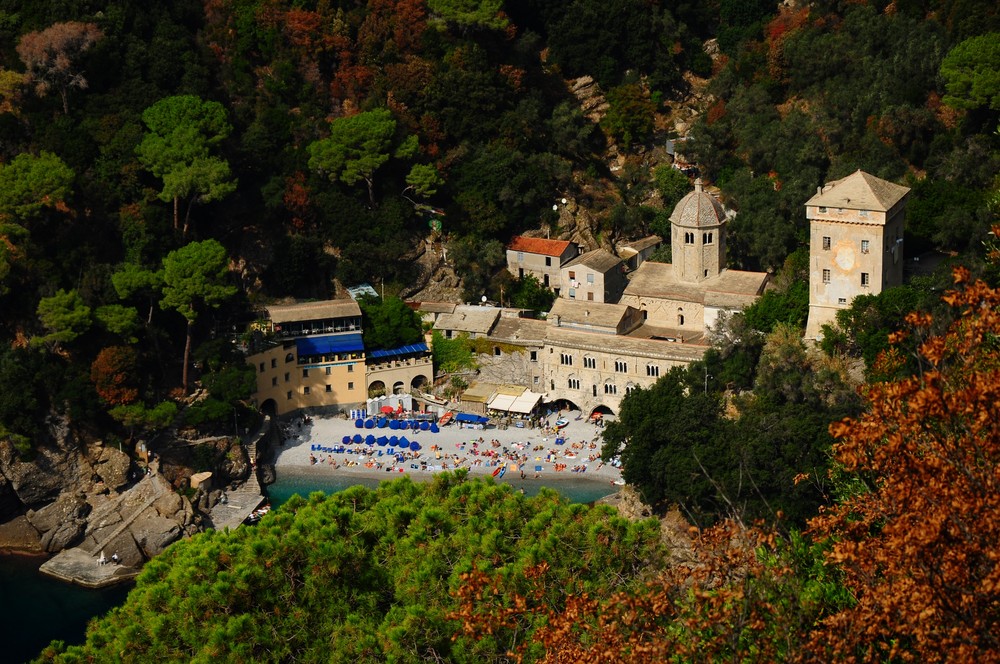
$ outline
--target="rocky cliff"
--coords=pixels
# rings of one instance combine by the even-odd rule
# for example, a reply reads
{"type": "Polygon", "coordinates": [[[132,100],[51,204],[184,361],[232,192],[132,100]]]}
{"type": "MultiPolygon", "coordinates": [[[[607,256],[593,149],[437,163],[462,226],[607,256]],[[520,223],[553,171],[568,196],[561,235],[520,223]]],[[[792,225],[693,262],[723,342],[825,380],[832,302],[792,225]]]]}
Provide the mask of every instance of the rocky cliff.
{"type": "Polygon", "coordinates": [[[200,492],[190,491],[187,482],[197,465],[210,465],[215,473],[215,486],[223,488],[246,477],[251,466],[239,441],[229,438],[190,441],[171,438],[156,445],[164,451],[148,466],[142,458],[129,455],[129,450],[97,440],[84,440],[62,419],[48,422],[49,437],[36,446],[32,459],[21,459],[11,442],[0,438],[0,552],[28,554],[53,554],[77,545],[87,550],[117,552],[124,565],[139,566],[174,541],[202,530],[202,514],[187,496],[192,494],[199,505],[210,507],[211,500],[200,492]]]}

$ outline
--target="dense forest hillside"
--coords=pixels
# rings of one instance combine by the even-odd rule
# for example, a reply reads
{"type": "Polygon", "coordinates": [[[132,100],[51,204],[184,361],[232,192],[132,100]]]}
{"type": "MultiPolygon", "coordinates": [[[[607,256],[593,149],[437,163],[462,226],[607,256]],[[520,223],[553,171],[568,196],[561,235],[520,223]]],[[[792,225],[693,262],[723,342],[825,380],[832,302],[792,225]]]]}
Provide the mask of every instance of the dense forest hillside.
{"type": "Polygon", "coordinates": [[[665,4],[637,0],[534,2],[402,1],[291,3],[269,0],[214,0],[206,2],[100,3],[4,2],[0,7],[0,226],[1,385],[0,422],[25,451],[48,412],[70,409],[76,422],[101,422],[109,408],[119,407],[117,420],[152,427],[168,418],[170,389],[187,386],[187,345],[204,371],[221,370],[231,360],[204,342],[253,318],[251,303],[271,297],[328,297],[339,284],[379,283],[391,293],[408,292],[446,259],[470,296],[518,291],[502,277],[503,245],[516,233],[544,227],[557,235],[576,231],[552,203],[568,197],[585,213],[589,242],[603,243],[664,230],[670,205],[685,188],[662,172],[668,138],[714,182],[735,211],[729,262],[736,267],[777,269],[805,240],[804,202],[817,185],[860,168],[914,187],[907,247],[980,254],[998,167],[996,86],[988,71],[996,62],[997,7],[989,2],[816,2],[808,5],[729,1],[665,4]],[[592,77],[607,104],[602,114],[586,113],[570,84],[578,77],[592,77]],[[195,291],[182,284],[198,253],[223,260],[225,271],[194,276],[195,291]],[[711,78],[703,108],[691,107],[691,76],[711,78]],[[109,375],[130,375],[126,390],[93,389],[109,375]],[[219,242],[222,249],[184,249],[192,242],[219,242]],[[237,289],[208,293],[214,279],[237,289]]]}
{"type": "MultiPolygon", "coordinates": [[[[634,0],[210,0],[73,2],[0,0],[0,462],[34,458],[56,428],[108,444],[182,425],[210,428],[253,417],[243,404],[253,385],[233,340],[269,299],[331,297],[345,286],[369,281],[392,295],[412,295],[434,275],[449,274],[465,299],[533,297],[532,285],[504,272],[504,246],[514,234],[537,231],[611,249],[616,241],[664,232],[671,207],[690,187],[667,148],[715,187],[731,211],[730,266],[776,272],[772,291],[720,329],[704,362],[671,375],[627,405],[604,442],[609,455],[640,429],[649,441],[626,448],[626,477],[655,501],[680,503],[699,527],[735,515],[782,524],[781,537],[714,530],[703,538],[713,555],[735,546],[730,566],[706,563],[702,606],[678,600],[692,588],[683,578],[661,596],[613,598],[649,571],[634,566],[611,581],[599,574],[647,555],[644,526],[623,526],[607,516],[463,485],[381,490],[378,500],[456,500],[490,494],[507,510],[475,560],[449,558],[450,569],[427,572],[441,605],[394,604],[379,583],[419,597],[406,563],[426,561],[412,551],[364,588],[335,586],[341,614],[322,617],[277,614],[292,601],[327,599],[310,585],[342,574],[337,565],[354,555],[383,565],[399,542],[368,537],[374,527],[339,499],[299,504],[252,532],[195,539],[149,568],[132,604],[95,630],[88,648],[119,653],[117,620],[139,631],[144,617],[175,609],[184,620],[157,619],[148,633],[126,632],[168,658],[210,657],[254,632],[274,658],[347,656],[343,639],[357,639],[352,656],[415,658],[449,651],[453,659],[503,659],[509,647],[531,658],[590,646],[600,637],[626,654],[699,651],[775,658],[948,659],[950,647],[972,662],[993,651],[994,519],[991,484],[961,452],[971,430],[993,444],[981,421],[948,420],[965,403],[990,413],[992,345],[966,344],[960,322],[995,307],[996,241],[989,233],[1000,203],[1000,8],[983,0],[678,1],[634,0]],[[819,185],[860,169],[911,188],[905,242],[908,262],[930,251],[960,261],[964,295],[939,296],[954,284],[950,270],[912,277],[905,286],[856,301],[824,338],[821,359],[807,353],[800,340],[807,299],[805,203],[819,185]],[[556,522],[591,529],[563,540],[594,561],[575,589],[592,595],[545,605],[526,600],[580,569],[551,563],[517,586],[530,566],[502,544],[544,507],[556,522]],[[276,615],[263,629],[246,616],[198,625],[192,615],[227,615],[227,596],[251,597],[264,580],[276,615]],[[286,533],[315,527],[355,537],[322,561],[280,543],[286,533]],[[174,596],[180,573],[209,561],[227,575],[196,586],[189,606],[174,596]],[[931,426],[890,408],[899,394],[942,406],[931,426]],[[936,478],[958,493],[931,506],[913,500],[916,479],[936,478]],[[514,586],[480,596],[460,593],[499,586],[502,576],[458,576],[490,565],[510,571],[514,586]],[[679,422],[696,423],[699,473],[675,451],[692,447],[679,422]],[[910,441],[942,443],[941,467],[928,468],[926,450],[905,448],[910,441]],[[827,421],[861,418],[832,432],[844,442],[830,463],[827,421]],[[268,558],[286,573],[287,588],[248,563],[268,558]],[[902,468],[879,455],[881,432],[909,462],[902,468]],[[852,387],[850,361],[864,360],[864,402],[852,387]],[[632,556],[608,560],[601,548],[618,536],[632,556]],[[959,344],[978,365],[942,353],[940,344],[959,344]],[[496,622],[504,632],[488,644],[471,636],[496,622]],[[584,626],[565,626],[546,610],[564,608],[584,626]],[[916,569],[892,554],[894,547],[921,554],[916,569]],[[949,380],[928,387],[919,381],[930,366],[949,380]],[[680,415],[669,422],[644,416],[660,406],[680,415]],[[953,548],[959,551],[940,576],[927,575],[953,548]],[[663,609],[650,624],[633,620],[652,606],[663,609]],[[305,632],[308,626],[334,640],[317,646],[305,632]],[[879,431],[867,411],[897,425],[879,431]],[[511,605],[533,613],[511,623],[511,605]],[[793,534],[809,523],[815,543],[793,534]],[[915,612],[892,602],[913,595],[915,612]],[[961,609],[945,600],[959,587],[961,609]],[[353,600],[374,611],[354,614],[353,600]]],[[[433,530],[467,527],[430,507],[400,516],[367,494],[352,493],[407,538],[415,519],[433,530]]],[[[0,516],[17,505],[9,479],[0,472],[0,516]]],[[[997,334],[993,319],[981,321],[980,341],[997,334]]]]}

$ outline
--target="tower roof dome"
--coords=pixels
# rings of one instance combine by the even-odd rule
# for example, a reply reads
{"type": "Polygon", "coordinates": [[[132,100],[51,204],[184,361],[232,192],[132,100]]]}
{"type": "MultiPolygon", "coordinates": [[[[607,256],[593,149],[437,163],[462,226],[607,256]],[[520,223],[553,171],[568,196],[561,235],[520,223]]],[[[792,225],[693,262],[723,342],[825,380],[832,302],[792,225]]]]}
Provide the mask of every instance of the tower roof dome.
{"type": "Polygon", "coordinates": [[[674,224],[686,227],[715,227],[724,223],[726,218],[724,210],[720,202],[714,197],[703,190],[702,180],[698,178],[694,183],[695,189],[680,200],[670,217],[670,221],[674,224]]]}

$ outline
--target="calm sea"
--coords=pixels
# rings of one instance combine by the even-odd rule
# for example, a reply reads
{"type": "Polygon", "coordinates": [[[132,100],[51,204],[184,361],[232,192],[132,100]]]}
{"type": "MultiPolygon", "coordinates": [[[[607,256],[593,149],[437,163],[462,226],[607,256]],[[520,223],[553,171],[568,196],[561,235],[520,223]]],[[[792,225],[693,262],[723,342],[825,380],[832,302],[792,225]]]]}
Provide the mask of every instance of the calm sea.
{"type": "Polygon", "coordinates": [[[129,589],[128,584],[101,590],[91,590],[60,582],[40,574],[37,569],[45,559],[37,557],[0,556],[0,654],[0,660],[18,664],[32,660],[55,638],[71,644],[82,643],[88,621],[92,618],[102,616],[113,607],[123,603],[129,589]]]}
{"type": "MultiPolygon", "coordinates": [[[[112,608],[124,602],[129,585],[100,590],[90,590],[56,581],[37,573],[43,558],[0,557],[0,661],[18,664],[32,660],[53,640],[59,639],[69,644],[83,643],[88,620],[102,616],[112,608]]],[[[333,493],[357,484],[375,488],[380,480],[334,475],[320,477],[283,472],[268,489],[272,505],[278,506],[297,493],[305,496],[314,491],[333,493]]],[[[589,503],[615,492],[616,488],[600,481],[569,478],[561,478],[553,488],[573,502],[589,503]]],[[[522,481],[515,477],[510,483],[516,488],[523,488],[527,495],[535,495],[544,484],[540,481],[522,481]]]]}

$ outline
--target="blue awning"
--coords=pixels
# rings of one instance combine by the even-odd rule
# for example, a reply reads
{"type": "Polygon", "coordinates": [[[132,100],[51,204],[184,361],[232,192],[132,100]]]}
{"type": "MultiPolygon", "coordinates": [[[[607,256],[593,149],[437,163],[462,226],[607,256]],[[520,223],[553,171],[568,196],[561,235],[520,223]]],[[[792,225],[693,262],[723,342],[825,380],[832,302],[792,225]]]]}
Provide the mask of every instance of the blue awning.
{"type": "Polygon", "coordinates": [[[467,413],[459,413],[455,416],[455,420],[459,422],[467,423],[486,424],[490,419],[486,417],[467,413]]]}
{"type": "Polygon", "coordinates": [[[420,343],[407,345],[392,349],[381,349],[372,351],[366,356],[373,359],[414,354],[427,352],[428,348],[426,343],[420,343]]]}
{"type": "Polygon", "coordinates": [[[299,357],[325,355],[353,352],[360,352],[364,350],[361,334],[350,334],[330,335],[318,337],[296,338],[297,353],[299,357]]]}

